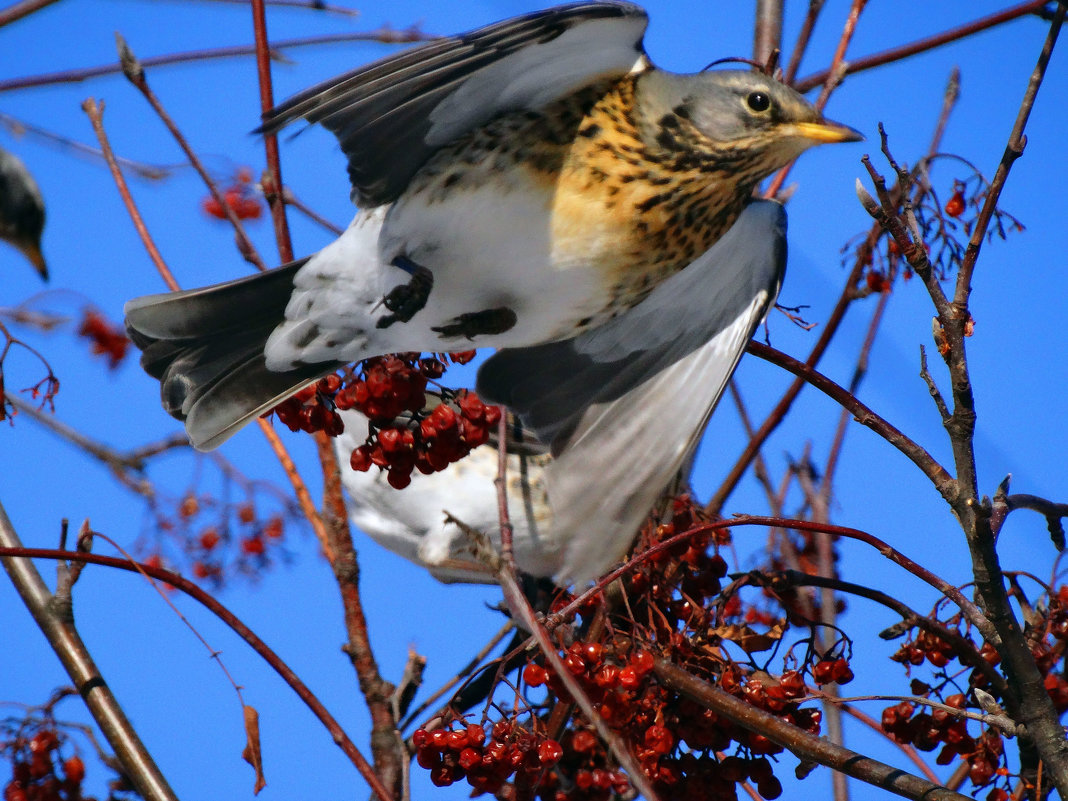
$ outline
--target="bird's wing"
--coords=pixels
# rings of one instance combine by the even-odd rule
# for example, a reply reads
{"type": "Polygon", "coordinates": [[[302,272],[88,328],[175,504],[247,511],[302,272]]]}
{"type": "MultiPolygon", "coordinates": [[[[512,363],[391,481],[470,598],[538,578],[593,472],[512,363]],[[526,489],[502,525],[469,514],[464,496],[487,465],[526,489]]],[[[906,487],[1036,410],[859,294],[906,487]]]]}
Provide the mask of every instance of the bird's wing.
{"type": "MultiPolygon", "coordinates": [[[[592,404],[605,404],[619,399],[652,376],[700,348],[710,345],[717,337],[745,319],[753,299],[763,292],[765,299],[761,313],[751,325],[750,333],[776,296],[786,260],[785,210],[772,200],[751,202],[721,240],[681,272],[660,284],[641,303],[610,321],[573,339],[524,348],[503,349],[486,361],[479,372],[478,391],[486,399],[508,406],[544,442],[552,444],[553,453],[561,453],[574,438],[580,421],[592,404]]],[[[730,357],[731,370],[738,354],[730,357]]]]}
{"type": "Polygon", "coordinates": [[[455,36],[432,40],[306,90],[267,113],[259,132],[273,132],[300,118],[323,125],[336,135],[347,158],[354,200],[365,207],[395,201],[413,175],[437,148],[505,111],[539,107],[600,79],[622,75],[647,62],[641,45],[648,18],[642,8],[625,2],[583,2],[532,13],[455,36]]]}
{"type": "Polygon", "coordinates": [[[646,514],[695,446],[749,339],[777,296],[786,261],[785,212],[777,202],[753,202],[720,241],[686,269],[660,286],[635,308],[598,329],[568,341],[524,349],[503,350],[485,363],[479,377],[479,394],[510,405],[541,436],[551,441],[557,458],[545,469],[550,502],[553,508],[555,536],[568,544],[557,580],[583,582],[603,572],[624,555],[646,514]]]}

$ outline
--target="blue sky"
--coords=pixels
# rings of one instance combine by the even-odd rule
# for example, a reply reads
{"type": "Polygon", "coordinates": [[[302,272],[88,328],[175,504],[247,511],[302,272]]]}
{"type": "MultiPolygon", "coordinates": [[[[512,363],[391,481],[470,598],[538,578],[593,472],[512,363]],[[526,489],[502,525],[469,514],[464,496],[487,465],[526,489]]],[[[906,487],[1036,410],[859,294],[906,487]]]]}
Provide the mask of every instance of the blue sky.
{"type": "MultiPolygon", "coordinates": [[[[1066,296],[1064,198],[1068,175],[1063,145],[1068,68],[1063,50],[1055,54],[1030,122],[1028,151],[1014,167],[1001,203],[1028,227],[1024,233],[985,246],[974,280],[975,335],[968,344],[977,394],[979,475],[987,494],[1011,471],[1015,490],[1066,500],[1064,393],[1068,355],[1060,319],[1066,296]]],[[[879,166],[876,124],[885,123],[896,156],[911,163],[926,149],[951,66],[962,67],[962,96],[942,146],[993,174],[1047,27],[1029,17],[926,55],[850,78],[833,96],[826,113],[865,132],[869,142],[809,152],[790,177],[799,187],[790,204],[790,262],[781,302],[808,305],[806,319],[824,321],[845,281],[839,248],[870,223],[852,192],[864,152],[879,166]]],[[[106,675],[181,798],[243,798],[251,795],[251,772],[238,761],[242,740],[240,710],[218,668],[153,592],[133,576],[90,568],[76,587],[77,622],[106,675]]],[[[0,128],[0,145],[19,153],[38,179],[49,205],[44,247],[54,276],[40,307],[73,313],[88,299],[116,320],[126,298],[163,289],[102,166],[0,128]]],[[[141,57],[251,41],[248,11],[229,4],[68,0],[0,31],[0,79],[113,62],[116,29],[141,57]]],[[[350,666],[338,649],[344,635],[333,581],[310,536],[293,533],[286,542],[293,558],[252,584],[236,581],[222,599],[284,656],[364,747],[368,723],[350,666]]],[[[444,587],[361,536],[362,586],[383,675],[398,678],[410,644],[429,657],[428,689],[449,678],[500,625],[495,592],[481,588],[444,587]]],[[[53,546],[64,515],[131,544],[146,527],[142,506],[95,462],[26,420],[0,428],[0,499],[27,545],[53,546]]],[[[968,556],[949,510],[906,460],[860,426],[852,426],[840,469],[833,512],[835,522],[869,530],[958,583],[968,581],[968,556]]],[[[262,798],[363,797],[360,779],[295,697],[231,634],[189,602],[177,602],[223,657],[261,714],[268,784],[262,798]]],[[[151,70],[150,83],[212,170],[224,179],[239,164],[262,167],[262,147],[249,132],[257,123],[258,101],[251,58],[151,70]]],[[[158,407],[156,385],[131,361],[110,374],[64,331],[26,338],[46,353],[63,383],[56,416],[94,437],[124,449],[172,433],[177,426],[158,407]]],[[[895,291],[859,397],[948,464],[949,447],[918,371],[918,346],[930,343],[931,306],[917,280],[895,291]]],[[[106,126],[118,154],[152,163],[177,164],[182,157],[137,92],[116,75],[76,84],[0,93],[0,112],[86,142],[93,136],[80,104],[88,95],[106,101],[106,126]]],[[[247,273],[226,227],[205,219],[197,206],[205,191],[190,169],[179,169],[165,182],[132,181],[133,191],[163,254],[184,286],[192,287],[247,273]]],[[[752,3],[650,0],[649,54],[663,68],[685,72],[751,49],[752,3]]],[[[394,0],[365,6],[358,20],[272,9],[271,35],[280,38],[420,23],[427,32],[452,33],[529,10],[531,3],[394,0]]],[[[9,587],[0,581],[0,699],[42,701],[65,677],[9,587]]],[[[990,0],[922,3],[873,3],[861,19],[849,55],[859,57],[1003,8],[990,0]]],[[[312,130],[283,146],[285,178],[298,196],[339,225],[352,216],[342,158],[328,133],[312,130]]],[[[818,464],[824,459],[839,413],[830,400],[806,389],[788,425],[764,449],[775,476],[811,442],[818,464]]],[[[391,51],[386,45],[366,43],[292,50],[275,69],[277,99],[391,51]]],[[[844,623],[868,647],[849,692],[906,692],[907,684],[871,632],[893,622],[883,611],[854,602],[844,623]]],[[[1048,576],[1053,554],[1042,519],[1023,511],[1010,519],[1000,542],[1004,565],[1048,576]]],[[[870,582],[926,610],[935,596],[861,546],[842,544],[844,578],[870,582]]],[[[714,418],[697,466],[696,485],[706,495],[733,462],[744,441],[736,413],[726,404],[714,418]]],[[[821,370],[847,383],[874,303],[873,298],[855,304],[821,370]]],[[[777,369],[749,357],[737,374],[755,419],[761,420],[791,380],[777,369]]],[[[37,278],[12,249],[0,247],[0,306],[12,305],[42,290],[37,278]]],[[[231,440],[223,454],[243,469],[280,483],[282,478],[258,433],[250,429],[231,440]]],[[[849,3],[829,0],[801,75],[825,67],[849,3]]],[[[819,332],[804,333],[773,313],[771,343],[803,359],[819,332]]],[[[177,492],[195,468],[189,456],[169,457],[152,474],[177,492]]],[[[296,252],[309,253],[329,242],[330,234],[292,215],[296,252]]],[[[725,507],[728,512],[762,512],[766,508],[758,485],[748,478],[725,507]]],[[[5,364],[9,390],[38,379],[35,364],[17,355],[5,364]]],[[[932,174],[944,198],[964,171],[945,161],[932,174]]],[[[311,442],[287,435],[287,442],[310,477],[315,473],[311,442]]],[[[736,533],[743,566],[764,535],[753,529],[736,533]]],[[[271,231],[263,223],[251,229],[265,259],[276,260],[271,231]]],[[[792,43],[807,3],[789,2],[785,42],[792,43]]],[[[826,770],[805,781],[810,797],[829,788],[826,770]]],[[[850,726],[847,742],[860,750],[873,743],[869,734],[850,726]]],[[[416,770],[416,799],[430,793],[421,771],[416,770]]],[[[878,746],[881,758],[902,762],[894,751],[878,746]]],[[[64,715],[83,719],[70,701],[64,715]]],[[[467,797],[458,787],[438,797],[467,797]]]]}

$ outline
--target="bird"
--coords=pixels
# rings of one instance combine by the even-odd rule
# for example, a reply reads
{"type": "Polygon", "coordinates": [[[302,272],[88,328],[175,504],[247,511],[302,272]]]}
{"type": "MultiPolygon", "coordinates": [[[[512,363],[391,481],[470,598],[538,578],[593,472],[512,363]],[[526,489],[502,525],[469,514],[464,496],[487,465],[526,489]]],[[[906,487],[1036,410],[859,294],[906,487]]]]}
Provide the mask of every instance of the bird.
{"type": "MultiPolygon", "coordinates": [[[[555,456],[549,493],[557,520],[572,500],[584,502],[578,454],[591,452],[604,436],[641,435],[610,419],[610,410],[637,405],[664,371],[686,384],[705,369],[714,377],[682,392],[700,400],[692,422],[649,446],[672,464],[690,447],[735,363],[778,290],[786,227],[781,207],[752,201],[756,184],[815,144],[860,141],[859,131],[829,120],[800,94],[760,71],[721,68],[681,75],[656,68],[642,46],[648,19],[642,8],[627,2],[579,2],[534,12],[462,34],[428,41],[306,90],[265,114],[259,132],[272,134],[301,119],[333,132],[345,156],[358,213],[343,234],[316,254],[268,272],[200,289],[141,297],[126,303],[126,326],[148,372],[160,380],[164,410],[182,421],[195,448],[209,450],[298,389],[346,364],[389,352],[500,348],[480,369],[479,393],[514,408],[555,456]],[[721,253],[758,269],[754,281],[712,253],[744,218],[751,241],[738,237],[721,253]],[[704,292],[685,317],[667,304],[691,300],[678,287],[704,292]],[[565,362],[604,386],[560,376],[565,362]]],[[[648,491],[636,490],[612,516],[631,520],[634,501],[648,491]]],[[[561,577],[588,576],[577,561],[561,577]]]]}
{"type": "Polygon", "coordinates": [[[20,158],[0,147],[0,238],[15,246],[30,262],[41,277],[47,281],[49,276],[47,265],[41,250],[41,241],[45,220],[45,207],[42,195],[37,183],[20,158]]]}

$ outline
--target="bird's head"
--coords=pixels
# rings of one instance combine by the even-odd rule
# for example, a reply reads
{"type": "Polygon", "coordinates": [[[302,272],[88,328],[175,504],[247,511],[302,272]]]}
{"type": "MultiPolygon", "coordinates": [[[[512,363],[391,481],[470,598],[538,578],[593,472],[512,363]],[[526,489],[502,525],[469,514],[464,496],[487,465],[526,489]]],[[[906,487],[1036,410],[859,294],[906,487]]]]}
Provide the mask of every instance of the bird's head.
{"type": "Polygon", "coordinates": [[[719,154],[728,169],[743,171],[758,179],[785,165],[805,150],[817,144],[860,141],[865,138],[853,128],[827,119],[804,97],[781,82],[756,71],[719,70],[687,75],[678,75],[656,71],[643,75],[641,105],[656,112],[646,116],[647,122],[660,129],[649,132],[662,146],[670,146],[674,130],[687,131],[697,139],[683,143],[719,154]]]}

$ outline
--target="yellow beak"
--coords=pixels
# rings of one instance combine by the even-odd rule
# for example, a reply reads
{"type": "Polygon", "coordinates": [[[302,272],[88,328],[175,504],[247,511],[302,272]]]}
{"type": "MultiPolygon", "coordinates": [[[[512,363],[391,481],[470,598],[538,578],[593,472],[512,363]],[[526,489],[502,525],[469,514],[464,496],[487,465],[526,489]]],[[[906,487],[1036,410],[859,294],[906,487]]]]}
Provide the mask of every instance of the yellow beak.
{"type": "Polygon", "coordinates": [[[865,137],[857,130],[843,124],[824,119],[818,122],[803,122],[788,124],[787,129],[796,136],[809,140],[816,144],[853,142],[862,141],[865,137]]]}

